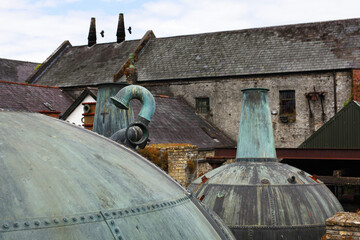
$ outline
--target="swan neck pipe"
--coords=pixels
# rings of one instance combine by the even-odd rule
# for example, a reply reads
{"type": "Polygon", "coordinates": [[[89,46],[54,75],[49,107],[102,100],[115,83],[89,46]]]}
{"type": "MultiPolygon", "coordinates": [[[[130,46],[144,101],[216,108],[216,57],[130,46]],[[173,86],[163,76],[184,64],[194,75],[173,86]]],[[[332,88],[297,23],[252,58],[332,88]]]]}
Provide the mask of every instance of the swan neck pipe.
{"type": "Polygon", "coordinates": [[[146,88],[136,85],[131,85],[121,89],[115,96],[111,98],[114,104],[118,107],[122,109],[129,109],[129,104],[132,99],[137,99],[142,103],[142,107],[139,113],[137,121],[138,120],[144,122],[145,119],[148,125],[149,121],[150,122],[155,112],[156,104],[153,96],[146,88]]]}

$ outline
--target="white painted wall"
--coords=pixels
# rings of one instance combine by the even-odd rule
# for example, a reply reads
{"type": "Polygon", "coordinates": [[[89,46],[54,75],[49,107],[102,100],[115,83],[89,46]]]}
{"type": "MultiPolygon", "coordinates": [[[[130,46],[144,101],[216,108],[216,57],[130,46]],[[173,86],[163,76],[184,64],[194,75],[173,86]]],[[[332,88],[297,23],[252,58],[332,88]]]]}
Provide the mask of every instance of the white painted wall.
{"type": "Polygon", "coordinates": [[[81,120],[83,116],[82,114],[84,113],[83,111],[83,107],[82,103],[87,102],[96,102],[96,100],[92,97],[89,94],[74,110],[65,120],[76,125],[78,125],[82,127],[82,123],[83,124],[81,120]]]}

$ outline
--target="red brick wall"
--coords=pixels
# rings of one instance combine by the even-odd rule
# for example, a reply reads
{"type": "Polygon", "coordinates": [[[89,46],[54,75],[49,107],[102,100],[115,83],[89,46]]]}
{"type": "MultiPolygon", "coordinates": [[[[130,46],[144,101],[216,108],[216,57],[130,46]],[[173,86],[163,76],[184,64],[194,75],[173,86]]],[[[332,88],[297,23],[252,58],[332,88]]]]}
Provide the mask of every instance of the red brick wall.
{"type": "Polygon", "coordinates": [[[353,100],[358,101],[360,101],[360,69],[354,69],[352,75],[353,75],[352,80],[352,88],[353,100]]]}

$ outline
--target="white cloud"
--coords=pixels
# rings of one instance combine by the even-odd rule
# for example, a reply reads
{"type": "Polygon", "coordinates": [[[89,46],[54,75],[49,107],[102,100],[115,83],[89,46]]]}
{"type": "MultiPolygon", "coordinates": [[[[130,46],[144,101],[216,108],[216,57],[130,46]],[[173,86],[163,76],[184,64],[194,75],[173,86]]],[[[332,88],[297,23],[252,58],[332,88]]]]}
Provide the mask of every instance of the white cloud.
{"type": "MultiPolygon", "coordinates": [[[[119,9],[125,13],[125,27],[132,26],[133,34],[126,33],[128,39],[140,39],[147,30],[153,30],[157,37],[230,30],[277,25],[358,17],[358,11],[360,4],[359,0],[316,0],[255,0],[196,0],[152,0],[141,4],[137,1],[131,0],[103,0],[96,2],[107,6],[113,4],[114,8],[125,6],[132,6],[132,9],[119,9]]],[[[43,1],[19,0],[2,0],[0,7],[0,30],[2,34],[0,38],[0,58],[7,58],[42,62],[65,40],[69,40],[74,45],[86,45],[91,17],[96,17],[96,24],[98,36],[97,41],[99,43],[116,41],[116,34],[118,15],[107,13],[105,9],[99,10],[94,6],[94,10],[72,11],[68,10],[75,1],[80,4],[79,0],[47,0],[43,1]],[[99,34],[101,30],[105,30],[105,37],[101,38],[99,34]]],[[[90,2],[95,5],[93,1],[80,1],[84,4],[90,4],[90,2]]]]}
{"type": "Polygon", "coordinates": [[[10,10],[23,9],[27,7],[28,1],[26,0],[16,0],[18,1],[10,0],[2,0],[1,4],[0,5],[0,10],[10,10]]]}
{"type": "Polygon", "coordinates": [[[219,31],[268,26],[297,23],[320,21],[358,17],[357,9],[360,7],[360,3],[356,0],[344,0],[340,2],[337,0],[304,0],[300,1],[296,0],[259,0],[255,1],[249,0],[245,1],[227,0],[222,1],[214,0],[188,0],[168,1],[161,0],[149,2],[145,4],[139,9],[127,15],[130,20],[136,29],[141,29],[143,32],[149,29],[153,29],[157,36],[164,36],[219,31]]]}
{"type": "Polygon", "coordinates": [[[360,2],[352,0],[344,0],[340,1],[336,0],[319,0],[315,1],[311,0],[304,0],[300,1],[290,0],[278,0],[274,1],[265,1],[255,2],[258,3],[254,6],[258,10],[254,12],[253,18],[258,20],[262,24],[271,24],[275,22],[279,25],[280,24],[299,23],[321,21],[359,17],[358,10],[360,6],[360,2]]]}
{"type": "Polygon", "coordinates": [[[143,5],[141,8],[127,14],[126,20],[132,24],[135,29],[141,30],[142,33],[152,28],[157,36],[163,36],[187,34],[223,30],[238,29],[248,25],[244,17],[247,11],[247,6],[241,2],[232,0],[216,1],[212,0],[208,1],[198,1],[183,0],[170,2],[168,1],[163,1],[149,2],[143,5]]]}

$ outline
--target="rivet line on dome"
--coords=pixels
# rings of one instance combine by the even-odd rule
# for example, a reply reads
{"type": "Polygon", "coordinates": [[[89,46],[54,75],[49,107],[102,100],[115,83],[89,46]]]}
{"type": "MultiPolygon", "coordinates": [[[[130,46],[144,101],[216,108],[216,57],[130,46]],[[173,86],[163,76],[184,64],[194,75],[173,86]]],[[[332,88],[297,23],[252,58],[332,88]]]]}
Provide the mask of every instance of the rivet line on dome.
{"type": "MultiPolygon", "coordinates": [[[[95,212],[91,213],[74,215],[52,217],[48,218],[41,218],[20,220],[10,221],[6,221],[0,222],[0,232],[7,232],[25,230],[39,229],[73,225],[80,224],[95,222],[99,222],[105,220],[115,219],[157,211],[160,211],[167,208],[171,208],[175,207],[180,204],[190,200],[188,195],[178,199],[169,200],[151,204],[124,209],[112,209],[110,213],[108,212],[95,212]]],[[[115,226],[115,221],[113,225],[115,226]]]]}

